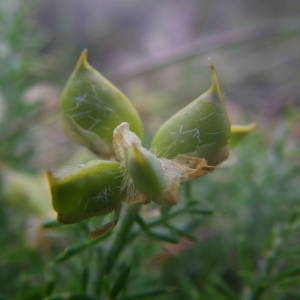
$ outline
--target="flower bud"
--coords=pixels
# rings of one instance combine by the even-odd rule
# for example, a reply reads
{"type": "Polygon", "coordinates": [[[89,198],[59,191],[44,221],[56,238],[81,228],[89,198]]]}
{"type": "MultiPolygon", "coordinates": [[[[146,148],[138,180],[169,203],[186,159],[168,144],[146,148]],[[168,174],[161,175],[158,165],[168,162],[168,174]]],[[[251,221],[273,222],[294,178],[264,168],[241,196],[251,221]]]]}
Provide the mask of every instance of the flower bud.
{"type": "Polygon", "coordinates": [[[124,194],[122,190],[122,179],[121,170],[118,162],[108,161],[94,160],[66,174],[58,175],[54,175],[48,171],[48,179],[50,186],[52,197],[52,203],[57,215],[58,221],[65,224],[76,223],[80,221],[93,216],[102,215],[119,210],[124,194]]]}
{"type": "Polygon", "coordinates": [[[179,155],[187,155],[193,157],[204,158],[209,165],[217,165],[227,158],[228,154],[228,142],[230,135],[230,122],[226,110],[220,88],[219,83],[214,67],[211,65],[211,85],[210,89],[174,115],[161,126],[155,135],[152,142],[151,149],[157,156],[171,159],[179,155]]]}
{"type": "Polygon", "coordinates": [[[130,129],[128,123],[124,122],[115,128],[113,136],[113,144],[116,157],[124,171],[124,187],[127,191],[127,202],[140,202],[145,203],[152,201],[162,205],[175,205],[178,201],[180,184],[198,177],[214,170],[214,167],[208,166],[205,159],[194,157],[179,155],[174,159],[159,158],[148,150],[143,147],[140,140],[130,129]]]}
{"type": "Polygon", "coordinates": [[[145,148],[133,146],[129,149],[128,154],[128,171],[129,175],[132,179],[136,188],[141,192],[149,197],[150,199],[155,201],[155,198],[161,195],[166,187],[167,183],[165,173],[159,160],[156,156],[146,149],[145,148]]]}
{"type": "Polygon", "coordinates": [[[148,150],[143,147],[140,140],[130,129],[128,123],[124,122],[115,128],[113,135],[113,146],[116,158],[119,162],[124,172],[124,179],[123,184],[127,192],[127,202],[135,202],[146,203],[150,201],[153,201],[159,204],[170,205],[177,203],[179,184],[180,186],[180,172],[171,172],[175,175],[169,176],[167,171],[168,165],[164,160],[158,158],[148,150]]]}
{"type": "Polygon", "coordinates": [[[87,52],[85,49],[81,55],[74,70],[63,91],[60,101],[60,109],[62,116],[63,123],[66,134],[74,141],[87,147],[95,153],[103,157],[110,157],[113,155],[112,148],[112,136],[114,128],[122,122],[127,121],[130,125],[132,130],[141,138],[143,134],[143,127],[138,113],[130,102],[116,87],[100,74],[91,66],[87,63],[87,52]]]}

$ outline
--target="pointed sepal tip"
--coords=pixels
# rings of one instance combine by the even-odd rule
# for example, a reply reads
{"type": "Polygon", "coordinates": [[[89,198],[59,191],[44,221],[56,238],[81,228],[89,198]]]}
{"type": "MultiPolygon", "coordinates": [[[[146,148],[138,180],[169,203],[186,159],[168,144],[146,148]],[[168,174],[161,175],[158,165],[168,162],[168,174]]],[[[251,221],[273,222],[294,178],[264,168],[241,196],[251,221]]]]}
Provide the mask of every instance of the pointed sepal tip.
{"type": "Polygon", "coordinates": [[[211,79],[211,91],[217,95],[221,102],[222,101],[223,103],[223,98],[219,81],[217,74],[216,69],[213,63],[210,63],[211,79]]]}

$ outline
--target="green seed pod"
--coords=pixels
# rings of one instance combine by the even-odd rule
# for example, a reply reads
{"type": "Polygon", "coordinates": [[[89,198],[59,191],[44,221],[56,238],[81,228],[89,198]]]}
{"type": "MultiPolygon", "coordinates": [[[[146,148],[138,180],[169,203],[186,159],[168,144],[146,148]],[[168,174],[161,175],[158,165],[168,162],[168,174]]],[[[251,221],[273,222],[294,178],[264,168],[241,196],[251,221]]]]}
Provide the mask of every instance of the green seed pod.
{"type": "Polygon", "coordinates": [[[133,181],[135,186],[139,191],[148,196],[150,200],[154,200],[163,193],[165,188],[166,188],[167,182],[165,175],[165,173],[159,160],[156,156],[146,149],[134,146],[128,150],[128,172],[133,181]]]}
{"type": "Polygon", "coordinates": [[[254,123],[250,123],[252,124],[244,125],[232,125],[231,127],[230,142],[230,146],[233,147],[234,147],[239,143],[250,133],[256,128],[256,124],[254,123]]]}
{"type": "Polygon", "coordinates": [[[48,179],[50,186],[52,197],[52,203],[54,208],[57,213],[57,217],[59,222],[67,224],[76,223],[89,217],[106,214],[114,211],[118,211],[124,198],[124,193],[121,188],[122,186],[122,175],[119,162],[109,161],[94,160],[64,175],[54,175],[48,171],[48,179]]]}
{"type": "Polygon", "coordinates": [[[116,87],[100,74],[91,66],[87,63],[87,50],[84,50],[81,55],[74,70],[65,87],[60,100],[60,109],[62,116],[63,124],[66,134],[74,141],[87,147],[95,153],[103,157],[110,157],[113,155],[112,148],[112,136],[114,128],[121,123],[125,121],[129,123],[132,129],[139,137],[143,137],[143,127],[139,115],[131,103],[116,87]]]}
{"type": "Polygon", "coordinates": [[[230,135],[230,122],[226,110],[220,88],[219,83],[214,67],[211,65],[211,85],[210,89],[174,115],[161,126],[155,135],[152,142],[151,149],[157,156],[171,159],[179,155],[188,155],[194,157],[204,158],[209,165],[217,165],[228,157],[228,142],[230,135]]]}

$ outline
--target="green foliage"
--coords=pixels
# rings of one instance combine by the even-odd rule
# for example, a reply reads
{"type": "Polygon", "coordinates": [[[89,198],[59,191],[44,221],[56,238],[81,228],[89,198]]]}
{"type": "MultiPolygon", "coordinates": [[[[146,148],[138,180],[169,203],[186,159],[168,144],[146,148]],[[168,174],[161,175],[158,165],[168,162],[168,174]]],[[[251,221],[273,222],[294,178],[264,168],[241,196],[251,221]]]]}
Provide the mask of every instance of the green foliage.
{"type": "Polygon", "coordinates": [[[29,197],[34,197],[33,202],[37,200],[36,191],[41,187],[40,180],[35,181],[27,172],[35,169],[31,162],[34,154],[34,144],[30,132],[30,128],[38,114],[38,105],[25,103],[23,93],[37,78],[38,53],[41,43],[37,34],[33,35],[31,30],[32,26],[29,19],[29,15],[31,11],[31,1],[15,1],[3,0],[0,4],[0,139],[0,240],[1,247],[0,254],[0,299],[41,299],[41,292],[44,288],[43,276],[45,261],[39,252],[28,247],[24,228],[32,221],[32,211],[41,209],[39,204],[34,208],[24,209],[28,204],[29,197]],[[19,174],[8,168],[14,168],[23,171],[19,174]],[[18,205],[13,205],[17,201],[18,205]]]}
{"type": "Polygon", "coordinates": [[[28,132],[30,128],[29,124],[34,120],[38,112],[36,104],[30,104],[25,102],[23,92],[36,80],[38,65],[38,50],[41,46],[41,42],[38,36],[32,37],[31,25],[29,19],[29,15],[32,3],[28,1],[13,1],[3,0],[0,5],[0,38],[1,42],[0,47],[0,95],[3,99],[0,105],[4,112],[3,116],[0,120],[0,154],[1,160],[14,167],[24,169],[33,169],[29,161],[34,153],[34,148],[31,135],[28,132]]]}
{"type": "Polygon", "coordinates": [[[299,295],[299,265],[297,261],[299,257],[299,202],[300,190],[298,184],[300,174],[299,161],[299,143],[291,148],[290,144],[293,139],[289,121],[274,130],[271,142],[266,144],[266,136],[259,132],[248,138],[238,151],[238,160],[236,164],[200,181],[193,186],[192,194],[213,201],[217,215],[211,222],[199,231],[200,242],[180,256],[170,260],[166,264],[164,278],[167,283],[181,286],[179,299],[185,296],[188,290],[193,291],[197,296],[190,299],[297,299],[299,295]],[[174,275],[176,269],[182,270],[180,276],[174,275]]]}

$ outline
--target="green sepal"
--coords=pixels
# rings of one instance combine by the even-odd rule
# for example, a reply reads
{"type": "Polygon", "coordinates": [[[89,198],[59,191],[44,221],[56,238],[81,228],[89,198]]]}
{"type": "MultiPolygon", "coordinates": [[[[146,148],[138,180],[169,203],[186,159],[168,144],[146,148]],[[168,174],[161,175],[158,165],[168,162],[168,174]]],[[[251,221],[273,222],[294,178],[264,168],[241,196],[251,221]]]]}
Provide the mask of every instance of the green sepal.
{"type": "Polygon", "coordinates": [[[251,123],[247,125],[233,125],[231,126],[230,141],[230,145],[231,147],[235,147],[238,144],[250,133],[256,128],[256,124],[255,123],[251,123]]]}
{"type": "Polygon", "coordinates": [[[114,211],[118,211],[124,198],[124,193],[122,189],[122,182],[123,178],[119,163],[112,161],[108,161],[94,160],[71,171],[63,175],[55,175],[48,171],[48,179],[50,186],[53,207],[57,213],[57,218],[59,222],[67,224],[76,223],[89,217],[106,214],[114,211]]]}
{"type": "Polygon", "coordinates": [[[206,160],[209,165],[217,165],[228,157],[228,143],[230,135],[230,122],[227,113],[216,72],[213,66],[211,66],[211,85],[210,89],[201,95],[191,103],[182,109],[174,115],[161,126],[155,135],[152,142],[151,149],[157,156],[171,159],[181,154],[207,159],[206,160]]]}
{"type": "Polygon", "coordinates": [[[109,157],[113,156],[112,147],[112,136],[114,128],[122,122],[128,122],[132,130],[142,139],[143,133],[143,125],[137,112],[129,100],[118,89],[91,66],[87,61],[87,50],[84,50],[81,54],[75,68],[64,89],[60,101],[60,111],[62,115],[63,126],[67,135],[74,141],[85,146],[95,153],[103,157],[109,157]]]}

